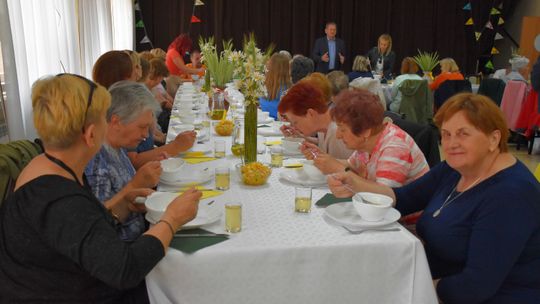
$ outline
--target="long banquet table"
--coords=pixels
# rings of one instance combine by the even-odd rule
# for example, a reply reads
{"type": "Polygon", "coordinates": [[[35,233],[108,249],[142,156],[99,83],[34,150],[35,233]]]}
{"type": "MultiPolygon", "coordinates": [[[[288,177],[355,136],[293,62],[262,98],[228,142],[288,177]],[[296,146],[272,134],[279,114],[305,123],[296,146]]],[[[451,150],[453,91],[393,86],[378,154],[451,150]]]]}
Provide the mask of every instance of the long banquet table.
{"type": "MultiPolygon", "coordinates": [[[[238,201],[243,204],[243,219],[242,232],[231,234],[230,239],[190,254],[169,248],[166,255],[148,275],[146,282],[151,303],[385,303],[437,303],[437,300],[423,247],[420,241],[397,223],[391,224],[402,229],[397,232],[385,232],[367,231],[358,235],[352,235],[341,227],[330,225],[331,221],[324,216],[324,208],[312,207],[311,213],[299,214],[294,212],[294,185],[279,178],[280,171],[292,169],[275,168],[266,185],[255,187],[241,185],[232,170],[231,188],[222,195],[214,197],[216,208],[224,208],[225,202],[238,201]]],[[[206,145],[213,147],[212,142],[217,138],[227,140],[227,158],[187,166],[212,169],[220,165],[231,166],[231,171],[240,160],[230,153],[231,138],[214,135],[206,145]]],[[[202,228],[218,233],[224,233],[224,215],[220,220],[202,228]]],[[[327,188],[313,188],[313,202],[329,192],[327,188]]],[[[269,154],[258,155],[260,161],[269,162],[269,154]]],[[[211,189],[214,185],[213,180],[204,186],[211,189]]]]}

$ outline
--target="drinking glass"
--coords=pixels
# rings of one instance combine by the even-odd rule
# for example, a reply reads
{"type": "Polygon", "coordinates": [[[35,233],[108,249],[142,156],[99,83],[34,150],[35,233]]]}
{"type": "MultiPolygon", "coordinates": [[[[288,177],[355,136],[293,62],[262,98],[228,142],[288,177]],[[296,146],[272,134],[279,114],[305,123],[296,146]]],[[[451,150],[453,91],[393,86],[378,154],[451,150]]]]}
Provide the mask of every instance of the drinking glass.
{"type": "Polygon", "coordinates": [[[312,193],[312,188],[296,187],[295,190],[295,211],[301,213],[308,213],[311,211],[312,193]]]}
{"type": "Polygon", "coordinates": [[[217,167],[215,170],[215,183],[216,189],[221,190],[228,190],[230,187],[230,169],[227,167],[217,167]]]}
{"type": "Polygon", "coordinates": [[[234,202],[225,204],[225,231],[232,233],[240,232],[242,228],[242,204],[238,202],[234,202]]]}
{"type": "Polygon", "coordinates": [[[221,158],[225,157],[225,141],[223,140],[215,140],[214,145],[214,157],[219,158],[221,158]]]}

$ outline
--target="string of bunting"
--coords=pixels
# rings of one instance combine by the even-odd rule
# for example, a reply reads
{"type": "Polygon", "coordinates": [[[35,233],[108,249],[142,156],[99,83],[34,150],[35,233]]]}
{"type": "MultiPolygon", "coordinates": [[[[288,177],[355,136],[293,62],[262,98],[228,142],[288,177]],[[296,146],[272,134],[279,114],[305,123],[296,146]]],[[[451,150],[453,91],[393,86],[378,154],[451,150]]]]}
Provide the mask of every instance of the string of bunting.
{"type": "MultiPolygon", "coordinates": [[[[503,3],[501,2],[497,7],[493,4],[490,10],[490,14],[486,23],[479,29],[472,16],[472,7],[471,2],[468,2],[463,8],[464,11],[470,11],[470,16],[465,23],[465,26],[472,26],[474,31],[475,39],[478,42],[486,30],[493,31],[495,30],[494,23],[497,27],[502,25],[505,22],[502,16],[501,12],[503,8],[503,3]]],[[[484,67],[493,71],[494,67],[491,59],[485,63],[484,67]]],[[[493,45],[490,51],[490,58],[494,55],[499,54],[499,50],[493,45]]],[[[499,32],[496,32],[493,41],[500,40],[504,38],[499,32]]],[[[494,3],[497,1],[495,0],[492,2],[494,3]]]]}
{"type": "Polygon", "coordinates": [[[141,41],[138,42],[141,44],[150,44],[151,48],[154,48],[152,41],[149,39],[145,25],[143,18],[142,11],[141,11],[139,3],[137,1],[134,3],[135,17],[136,21],[135,26],[136,29],[142,29],[144,33],[144,36],[141,41]]]}

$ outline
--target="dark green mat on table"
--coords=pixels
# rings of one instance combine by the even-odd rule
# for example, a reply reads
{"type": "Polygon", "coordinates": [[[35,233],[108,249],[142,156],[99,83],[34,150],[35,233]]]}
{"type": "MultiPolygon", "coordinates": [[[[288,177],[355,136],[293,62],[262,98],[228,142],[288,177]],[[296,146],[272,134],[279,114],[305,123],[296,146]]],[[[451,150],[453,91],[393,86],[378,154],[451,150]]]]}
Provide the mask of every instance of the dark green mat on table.
{"type": "Polygon", "coordinates": [[[314,204],[319,207],[326,207],[333,204],[338,203],[345,202],[349,201],[350,203],[352,200],[352,198],[338,198],[333,195],[334,194],[329,193],[327,194],[326,194],[314,204]]]}
{"type": "MultiPolygon", "coordinates": [[[[230,237],[226,236],[219,235],[217,236],[204,236],[182,237],[174,237],[170,244],[170,247],[181,251],[187,254],[193,253],[201,249],[217,244],[226,240],[230,237]]],[[[212,232],[202,229],[191,229],[177,232],[176,235],[189,234],[213,234],[212,232]]]]}

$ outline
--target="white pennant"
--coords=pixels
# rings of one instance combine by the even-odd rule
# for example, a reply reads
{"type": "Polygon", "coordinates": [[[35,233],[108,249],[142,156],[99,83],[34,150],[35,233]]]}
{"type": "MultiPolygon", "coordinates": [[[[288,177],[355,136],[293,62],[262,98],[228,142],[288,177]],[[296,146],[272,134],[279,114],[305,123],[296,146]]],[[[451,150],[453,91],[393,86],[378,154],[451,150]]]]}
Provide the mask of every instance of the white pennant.
{"type": "Polygon", "coordinates": [[[206,5],[200,0],[196,0],[195,2],[195,6],[197,6],[206,5]]]}
{"type": "Polygon", "coordinates": [[[501,34],[497,33],[496,34],[494,40],[497,40],[504,39],[504,38],[501,34]]]}
{"type": "Polygon", "coordinates": [[[142,44],[147,43],[151,43],[150,39],[146,36],[139,42],[142,44]]]}
{"type": "Polygon", "coordinates": [[[140,11],[139,3],[135,3],[134,7],[135,11],[140,11]]]}

